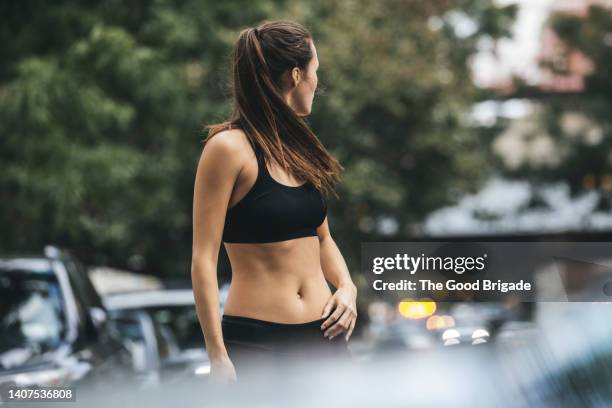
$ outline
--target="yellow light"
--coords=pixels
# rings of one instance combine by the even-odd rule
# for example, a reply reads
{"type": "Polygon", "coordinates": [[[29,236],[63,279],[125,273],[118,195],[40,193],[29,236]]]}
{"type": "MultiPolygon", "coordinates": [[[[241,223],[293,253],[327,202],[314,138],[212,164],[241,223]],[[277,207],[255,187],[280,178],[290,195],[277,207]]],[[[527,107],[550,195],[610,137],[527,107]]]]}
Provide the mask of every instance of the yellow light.
{"type": "Polygon", "coordinates": [[[448,315],[445,315],[441,317],[443,322],[443,327],[446,328],[450,328],[455,326],[455,322],[453,317],[448,315]]]}
{"type": "Polygon", "coordinates": [[[433,301],[416,301],[406,300],[400,302],[398,306],[398,310],[400,314],[404,317],[408,319],[422,319],[430,316],[434,314],[436,310],[436,303],[433,301]]]}
{"type": "Polygon", "coordinates": [[[428,318],[426,322],[426,326],[427,330],[437,330],[443,328],[443,322],[441,317],[437,315],[433,315],[428,318]]]}
{"type": "Polygon", "coordinates": [[[439,330],[454,327],[455,323],[453,317],[448,315],[432,315],[427,319],[426,324],[426,328],[429,330],[439,330]]]}

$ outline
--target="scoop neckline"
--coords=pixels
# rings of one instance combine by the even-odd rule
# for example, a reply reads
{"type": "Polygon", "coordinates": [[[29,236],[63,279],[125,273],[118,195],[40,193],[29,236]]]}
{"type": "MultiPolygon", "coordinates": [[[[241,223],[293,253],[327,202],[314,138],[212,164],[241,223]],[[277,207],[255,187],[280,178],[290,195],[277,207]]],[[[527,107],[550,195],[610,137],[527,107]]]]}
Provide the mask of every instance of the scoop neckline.
{"type": "Polygon", "coordinates": [[[269,177],[273,182],[282,187],[290,189],[299,189],[305,187],[308,183],[308,181],[307,181],[302,184],[298,186],[292,186],[281,183],[276,180],[269,174],[268,175],[269,177]]]}
{"type": "Polygon", "coordinates": [[[264,161],[263,165],[265,169],[265,172],[271,181],[280,186],[283,187],[290,189],[298,189],[303,188],[308,184],[308,180],[303,183],[303,184],[296,186],[292,186],[281,183],[272,177],[272,176],[269,171],[265,162],[264,161]]]}

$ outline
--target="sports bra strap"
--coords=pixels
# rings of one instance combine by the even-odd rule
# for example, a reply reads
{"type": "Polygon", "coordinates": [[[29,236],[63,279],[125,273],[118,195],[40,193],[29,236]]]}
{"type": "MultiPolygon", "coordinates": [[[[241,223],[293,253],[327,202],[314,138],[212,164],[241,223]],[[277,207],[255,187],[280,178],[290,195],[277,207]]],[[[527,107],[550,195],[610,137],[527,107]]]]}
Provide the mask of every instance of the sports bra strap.
{"type": "Polygon", "coordinates": [[[264,159],[263,152],[260,147],[256,145],[255,149],[255,153],[258,165],[258,173],[260,174],[264,173],[265,174],[269,174],[266,164],[264,159]]]}
{"type": "Polygon", "coordinates": [[[254,150],[256,157],[259,163],[260,162],[263,160],[263,153],[259,145],[254,145],[254,150]]]}

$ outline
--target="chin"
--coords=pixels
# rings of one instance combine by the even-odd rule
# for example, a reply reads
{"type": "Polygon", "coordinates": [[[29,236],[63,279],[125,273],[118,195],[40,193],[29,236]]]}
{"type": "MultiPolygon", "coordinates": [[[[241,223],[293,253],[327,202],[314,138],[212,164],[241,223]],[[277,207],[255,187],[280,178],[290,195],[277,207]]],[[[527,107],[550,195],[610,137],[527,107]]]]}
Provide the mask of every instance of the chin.
{"type": "Polygon", "coordinates": [[[311,111],[312,105],[308,106],[305,106],[300,109],[299,110],[294,108],[294,113],[295,111],[296,115],[301,117],[310,115],[311,113],[311,111]]]}

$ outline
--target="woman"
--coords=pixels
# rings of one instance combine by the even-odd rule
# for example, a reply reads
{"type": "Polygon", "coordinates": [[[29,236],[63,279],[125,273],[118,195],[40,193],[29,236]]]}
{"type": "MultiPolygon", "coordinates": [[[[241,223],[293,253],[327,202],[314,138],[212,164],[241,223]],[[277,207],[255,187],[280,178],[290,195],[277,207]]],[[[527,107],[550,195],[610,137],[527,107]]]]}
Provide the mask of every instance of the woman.
{"type": "Polygon", "coordinates": [[[356,291],[345,262],[330,233],[327,218],[326,196],[332,191],[342,168],[311,131],[303,118],[310,113],[317,82],[318,59],[311,34],[298,23],[287,21],[274,21],[241,31],[235,46],[233,65],[233,114],[227,122],[209,127],[209,132],[197,169],[194,193],[192,279],[198,314],[211,363],[211,378],[223,381],[234,381],[247,362],[278,362],[281,357],[295,358],[302,349],[347,353],[346,343],[352,334],[356,319],[356,291]],[[219,249],[223,240],[232,268],[232,280],[221,320],[216,272],[219,249]],[[332,295],[328,281],[337,289],[332,295]]]}

